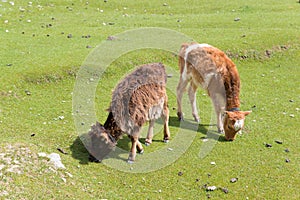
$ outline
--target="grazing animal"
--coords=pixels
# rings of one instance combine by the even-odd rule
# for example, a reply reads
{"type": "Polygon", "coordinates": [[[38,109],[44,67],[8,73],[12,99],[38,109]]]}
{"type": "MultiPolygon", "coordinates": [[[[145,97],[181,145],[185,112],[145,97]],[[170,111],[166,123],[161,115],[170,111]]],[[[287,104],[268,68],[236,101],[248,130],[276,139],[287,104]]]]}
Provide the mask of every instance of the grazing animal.
{"type": "Polygon", "coordinates": [[[147,121],[149,121],[149,127],[147,137],[145,141],[147,146],[152,143],[154,122],[157,118],[162,117],[164,125],[164,142],[168,142],[170,138],[170,134],[168,125],[169,115],[169,111],[167,103],[168,99],[166,91],[166,85],[167,77],[164,65],[160,63],[144,64],[125,77],[116,87],[112,95],[112,100],[110,105],[108,117],[104,125],[96,124],[89,133],[91,140],[91,154],[97,155],[96,149],[102,150],[105,149],[109,152],[113,148],[124,133],[127,133],[131,140],[132,144],[128,159],[129,164],[135,161],[136,152],[143,153],[143,148],[139,140],[140,132],[143,124],[147,121]]]}
{"type": "Polygon", "coordinates": [[[179,120],[183,120],[183,116],[181,104],[183,93],[189,82],[190,84],[188,91],[189,98],[192,106],[192,114],[196,122],[199,122],[200,120],[196,106],[196,89],[200,86],[207,90],[215,109],[217,117],[217,123],[218,131],[225,134],[225,138],[228,140],[234,140],[237,132],[243,128],[245,116],[249,114],[252,111],[240,111],[240,102],[239,98],[240,90],[240,78],[235,64],[220,50],[210,45],[206,44],[190,43],[192,44],[182,44],[179,54],[180,79],[177,88],[177,97],[178,113],[177,113],[179,120]]]}

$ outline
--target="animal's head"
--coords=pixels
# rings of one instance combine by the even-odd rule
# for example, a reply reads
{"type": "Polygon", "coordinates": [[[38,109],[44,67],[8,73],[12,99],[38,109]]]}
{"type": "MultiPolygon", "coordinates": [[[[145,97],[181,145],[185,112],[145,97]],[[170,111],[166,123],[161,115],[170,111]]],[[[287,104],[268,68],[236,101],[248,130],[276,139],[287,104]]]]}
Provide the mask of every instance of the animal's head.
{"type": "Polygon", "coordinates": [[[239,131],[243,129],[244,125],[245,117],[251,113],[253,111],[225,111],[224,127],[225,135],[226,140],[232,141],[235,139],[236,135],[239,131]]]}
{"type": "Polygon", "coordinates": [[[90,131],[88,134],[90,141],[88,147],[87,147],[90,154],[90,160],[93,161],[97,162],[101,162],[105,156],[106,156],[113,150],[116,145],[116,141],[113,139],[109,133],[109,131],[104,128],[101,124],[97,122],[96,124],[92,126],[90,131]]]}

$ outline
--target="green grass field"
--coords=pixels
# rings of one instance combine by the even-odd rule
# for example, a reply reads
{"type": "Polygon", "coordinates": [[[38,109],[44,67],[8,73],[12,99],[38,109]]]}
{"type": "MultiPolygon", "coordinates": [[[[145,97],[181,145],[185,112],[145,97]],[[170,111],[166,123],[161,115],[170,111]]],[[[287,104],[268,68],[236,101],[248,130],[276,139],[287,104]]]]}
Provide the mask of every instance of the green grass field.
{"type": "MultiPolygon", "coordinates": [[[[70,1],[47,0],[31,1],[7,1],[1,0],[0,5],[0,129],[1,136],[0,153],[0,199],[208,199],[299,199],[300,175],[300,86],[300,19],[300,3],[295,0],[277,1],[273,0],[261,1],[254,0],[242,1],[186,1],[131,1],[70,1]],[[241,95],[242,109],[254,111],[247,118],[244,133],[233,142],[224,142],[221,137],[209,154],[203,158],[199,158],[199,150],[203,144],[211,114],[211,103],[204,91],[198,90],[198,104],[202,120],[192,144],[180,158],[170,165],[150,173],[127,173],[111,168],[105,164],[88,162],[88,154],[78,137],[72,114],[72,96],[77,73],[89,54],[109,36],[116,35],[125,31],[144,27],[156,27],[174,30],[186,35],[200,43],[206,43],[216,46],[228,54],[237,65],[242,82],[241,95]],[[60,154],[66,170],[53,170],[49,165],[48,160],[37,156],[38,152],[57,153],[58,146],[69,154],[60,154]],[[203,185],[216,186],[221,189],[213,191],[206,191],[203,185]],[[230,183],[231,178],[238,178],[238,182],[230,183]],[[228,193],[223,192],[222,188],[228,188],[228,193]],[[273,145],[267,148],[265,143],[273,145]],[[283,143],[277,144],[276,139],[283,143]]],[[[166,51],[145,49],[130,52],[116,59],[104,73],[97,87],[95,100],[98,120],[103,123],[106,118],[106,110],[109,105],[111,92],[119,80],[135,66],[150,62],[161,62],[177,71],[177,57],[166,51]]],[[[168,90],[169,99],[171,136],[176,137],[179,124],[176,118],[176,100],[175,91],[168,90]]],[[[145,147],[145,156],[166,146],[162,142],[156,141],[149,147],[145,147]]],[[[129,141],[125,136],[119,145],[126,150],[130,146],[129,141]]],[[[155,139],[162,140],[162,132],[155,135],[155,139]]],[[[143,156],[137,156],[137,162],[143,162],[143,156]]]]}

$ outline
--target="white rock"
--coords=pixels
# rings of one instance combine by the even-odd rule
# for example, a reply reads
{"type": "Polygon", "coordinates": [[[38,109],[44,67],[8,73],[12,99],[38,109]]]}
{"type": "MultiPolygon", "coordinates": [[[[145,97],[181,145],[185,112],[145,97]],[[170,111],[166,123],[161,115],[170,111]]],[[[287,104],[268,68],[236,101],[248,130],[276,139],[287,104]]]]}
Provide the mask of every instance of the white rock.
{"type": "Polygon", "coordinates": [[[54,166],[56,169],[66,169],[62,162],[61,161],[60,155],[56,153],[51,153],[51,154],[47,156],[50,160],[51,164],[52,162],[54,166]]]}
{"type": "Polygon", "coordinates": [[[67,175],[72,178],[73,176],[71,173],[67,172],[66,173],[67,175]]]}
{"type": "Polygon", "coordinates": [[[43,152],[41,152],[37,154],[39,155],[37,156],[42,157],[47,157],[47,154],[43,152]]]}
{"type": "Polygon", "coordinates": [[[207,189],[209,191],[213,191],[217,189],[217,187],[215,186],[208,186],[207,189]]]}
{"type": "Polygon", "coordinates": [[[1,171],[4,167],[5,168],[6,165],[2,164],[0,165],[0,169],[1,171]]]}
{"type": "Polygon", "coordinates": [[[212,165],[216,165],[216,163],[214,162],[209,163],[212,165]]]}

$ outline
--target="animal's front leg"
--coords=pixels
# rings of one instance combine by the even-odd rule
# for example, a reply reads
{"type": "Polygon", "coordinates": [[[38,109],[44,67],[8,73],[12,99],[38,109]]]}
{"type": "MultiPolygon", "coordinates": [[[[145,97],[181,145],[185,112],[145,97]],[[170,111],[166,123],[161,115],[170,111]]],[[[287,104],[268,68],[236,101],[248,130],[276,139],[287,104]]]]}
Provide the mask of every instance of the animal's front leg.
{"type": "Polygon", "coordinates": [[[224,134],[224,124],[222,114],[223,113],[219,112],[217,114],[217,122],[218,132],[222,134],[224,134]]]}
{"type": "Polygon", "coordinates": [[[223,107],[224,101],[222,101],[221,96],[217,95],[217,94],[210,91],[208,92],[211,94],[211,98],[214,106],[217,119],[217,124],[218,132],[220,133],[224,133],[224,124],[222,115],[224,111],[224,107],[225,109],[224,105],[223,107]]]}

